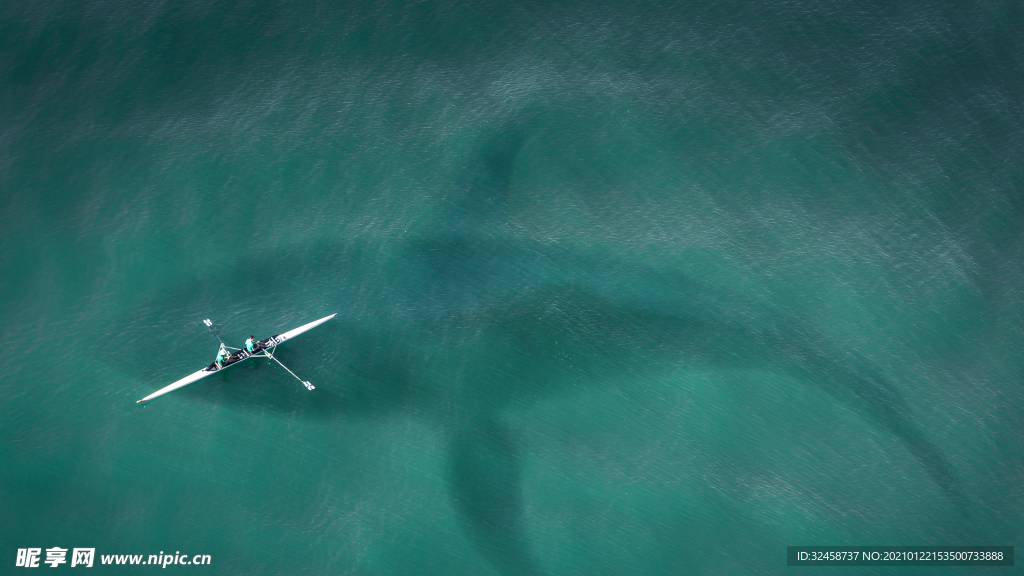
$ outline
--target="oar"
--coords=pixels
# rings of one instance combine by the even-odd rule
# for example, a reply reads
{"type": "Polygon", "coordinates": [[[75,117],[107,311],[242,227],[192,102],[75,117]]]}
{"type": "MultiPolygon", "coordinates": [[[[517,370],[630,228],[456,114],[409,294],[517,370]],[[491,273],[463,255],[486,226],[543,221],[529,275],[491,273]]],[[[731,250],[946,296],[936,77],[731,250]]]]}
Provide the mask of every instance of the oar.
{"type": "Polygon", "coordinates": [[[276,362],[283,368],[287,371],[294,377],[300,381],[308,390],[314,390],[315,387],[308,381],[304,381],[293,372],[286,366],[274,357],[273,353],[269,350],[265,350],[264,353],[266,356],[276,362]]]}
{"type": "Polygon", "coordinates": [[[211,332],[220,343],[223,347],[235,350],[239,350],[238,348],[234,348],[226,346],[226,345],[216,332],[213,327],[213,325],[210,319],[205,319],[204,322],[209,328],[211,332]]]}
{"type": "Polygon", "coordinates": [[[204,322],[209,328],[211,332],[220,343],[221,345],[225,345],[223,341],[216,332],[213,327],[212,323],[210,319],[205,319],[204,322]]]}

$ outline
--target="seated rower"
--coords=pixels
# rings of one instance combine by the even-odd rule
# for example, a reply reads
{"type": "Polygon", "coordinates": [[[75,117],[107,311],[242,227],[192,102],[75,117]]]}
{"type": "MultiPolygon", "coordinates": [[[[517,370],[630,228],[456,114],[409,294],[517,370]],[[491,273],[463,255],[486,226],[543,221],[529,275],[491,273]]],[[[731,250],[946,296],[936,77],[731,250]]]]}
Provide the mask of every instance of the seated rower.
{"type": "Polygon", "coordinates": [[[251,353],[254,352],[256,347],[257,343],[254,336],[250,335],[248,339],[245,342],[245,350],[251,353]]]}
{"type": "Polygon", "coordinates": [[[229,355],[223,344],[222,344],[219,349],[215,362],[218,368],[222,368],[229,355]]]}

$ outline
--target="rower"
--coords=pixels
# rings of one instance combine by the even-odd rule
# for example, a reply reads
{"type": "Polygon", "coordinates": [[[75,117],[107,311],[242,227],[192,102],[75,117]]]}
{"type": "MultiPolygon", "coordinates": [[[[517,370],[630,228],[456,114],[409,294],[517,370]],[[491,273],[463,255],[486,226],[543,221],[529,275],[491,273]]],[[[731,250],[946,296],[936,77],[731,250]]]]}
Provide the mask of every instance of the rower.
{"type": "Polygon", "coordinates": [[[256,347],[257,343],[254,336],[250,335],[248,339],[245,342],[245,349],[250,353],[254,352],[256,347]]]}
{"type": "Polygon", "coordinates": [[[217,364],[218,368],[222,368],[229,355],[229,354],[222,343],[219,349],[215,362],[217,364]]]}

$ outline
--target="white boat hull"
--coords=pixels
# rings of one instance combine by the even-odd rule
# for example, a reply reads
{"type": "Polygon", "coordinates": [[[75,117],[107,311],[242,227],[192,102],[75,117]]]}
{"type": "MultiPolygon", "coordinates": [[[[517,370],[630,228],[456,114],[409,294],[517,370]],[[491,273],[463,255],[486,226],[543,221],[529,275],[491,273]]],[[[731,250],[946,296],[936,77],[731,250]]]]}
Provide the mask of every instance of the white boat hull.
{"type": "MultiPolygon", "coordinates": [[[[208,376],[212,375],[255,356],[243,351],[242,356],[235,361],[221,368],[216,368],[212,365],[183,378],[161,389],[136,402],[143,403],[188,385],[208,376]]],[[[337,315],[333,314],[281,334],[273,336],[260,342],[263,347],[272,348],[328,321],[337,315]]]]}

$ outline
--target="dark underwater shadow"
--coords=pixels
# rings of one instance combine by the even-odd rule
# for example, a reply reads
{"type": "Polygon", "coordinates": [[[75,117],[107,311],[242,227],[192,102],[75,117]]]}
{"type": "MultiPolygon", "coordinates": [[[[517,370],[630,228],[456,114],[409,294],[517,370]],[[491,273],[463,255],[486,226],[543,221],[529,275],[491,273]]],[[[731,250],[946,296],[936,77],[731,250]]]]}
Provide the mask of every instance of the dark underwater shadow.
{"type": "MultiPolygon", "coordinates": [[[[966,514],[969,502],[949,461],[916,425],[905,397],[860,354],[835,345],[821,332],[766,305],[672,271],[654,269],[579,248],[544,244],[510,234],[505,226],[516,158],[538,123],[536,112],[527,112],[494,131],[452,191],[438,233],[429,237],[377,243],[327,240],[241,259],[234,265],[171,288],[130,310],[111,338],[112,350],[120,350],[149,330],[167,331],[170,357],[177,358],[205,337],[200,321],[214,310],[230,310],[227,320],[263,337],[333,311],[338,318],[280,349],[281,358],[318,386],[309,393],[283,373],[269,385],[264,366],[240,367],[174,393],[198,400],[255,412],[270,411],[291,417],[323,420],[393,416],[420,418],[439,427],[449,439],[448,472],[452,501],[467,534],[483,558],[502,574],[540,574],[523,525],[520,482],[521,452],[515,433],[500,421],[503,411],[529,409],[534,401],[589,393],[581,381],[609,387],[639,364],[672,369],[680,364],[769,369],[790,373],[800,381],[820,387],[876,427],[901,440],[948,497],[966,514]],[[318,310],[269,314],[269,309],[313,299],[318,310]],[[260,384],[246,384],[255,373],[260,375],[260,384]]],[[[128,356],[143,367],[146,358],[128,356]]]]}
{"type": "Polygon", "coordinates": [[[469,537],[481,554],[502,573],[528,576],[543,574],[531,552],[524,523],[521,489],[521,448],[514,433],[494,419],[485,419],[455,432],[450,444],[448,468],[453,504],[469,537]]]}

